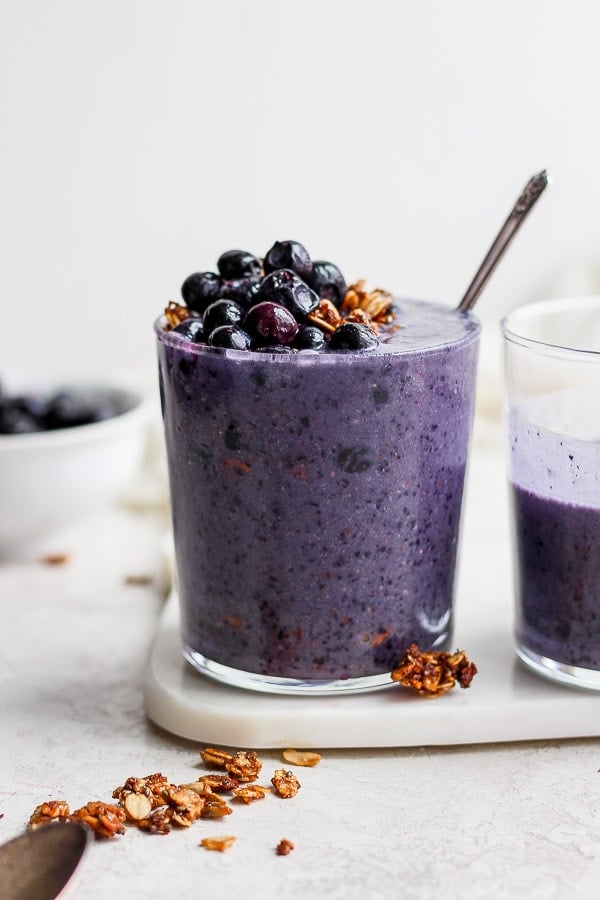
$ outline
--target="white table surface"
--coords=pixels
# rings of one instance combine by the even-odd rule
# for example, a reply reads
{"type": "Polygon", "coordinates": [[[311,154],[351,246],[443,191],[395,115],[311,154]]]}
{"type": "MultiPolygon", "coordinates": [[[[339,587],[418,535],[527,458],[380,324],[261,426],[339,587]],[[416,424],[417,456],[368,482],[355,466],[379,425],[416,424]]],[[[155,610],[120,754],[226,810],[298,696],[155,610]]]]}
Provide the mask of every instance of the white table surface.
{"type": "MultiPolygon", "coordinates": [[[[269,898],[452,898],[596,898],[600,889],[600,747],[598,739],[376,750],[326,750],[318,767],[298,770],[302,788],[295,800],[270,798],[236,810],[223,822],[206,820],[161,838],[132,830],[111,842],[93,842],[73,896],[80,898],[178,897],[269,898]],[[224,854],[210,853],[197,846],[202,836],[234,833],[238,842],[224,854]],[[287,857],[277,857],[273,850],[283,836],[292,840],[297,848],[287,857]]],[[[67,798],[73,809],[91,799],[108,799],[127,776],[161,771],[178,784],[199,777],[198,745],[157,729],[143,715],[143,671],[165,591],[161,546],[164,524],[156,512],[119,508],[89,519],[62,548],[72,555],[68,564],[53,569],[34,560],[0,564],[0,841],[19,834],[37,803],[50,798],[67,798]],[[151,586],[124,585],[124,575],[152,574],[151,586]]],[[[506,543],[507,525],[499,488],[487,498],[469,493],[461,580],[478,579],[484,603],[487,590],[505,590],[510,616],[508,550],[504,570],[490,574],[478,553],[468,553],[480,515],[497,516],[498,540],[506,543]]],[[[472,487],[490,472],[490,454],[483,441],[473,447],[472,487]]],[[[260,753],[268,776],[281,763],[278,751],[260,753]]],[[[491,467],[501,477],[499,458],[491,467]]]]}

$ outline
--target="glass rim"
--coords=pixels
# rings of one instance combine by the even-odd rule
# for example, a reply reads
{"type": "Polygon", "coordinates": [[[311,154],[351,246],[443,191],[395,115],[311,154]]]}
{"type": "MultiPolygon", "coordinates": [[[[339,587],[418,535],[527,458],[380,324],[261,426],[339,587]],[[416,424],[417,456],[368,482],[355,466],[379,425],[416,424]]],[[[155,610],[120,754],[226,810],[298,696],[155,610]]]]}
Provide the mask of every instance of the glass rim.
{"type": "Polygon", "coordinates": [[[503,317],[500,323],[503,336],[505,341],[550,356],[581,360],[585,359],[596,362],[600,362],[600,348],[596,350],[571,346],[567,342],[560,343],[529,337],[519,332],[518,325],[534,318],[548,318],[555,314],[570,312],[574,314],[582,310],[589,312],[596,309],[600,316],[600,294],[586,295],[538,301],[521,306],[513,310],[503,317]]]}
{"type": "MultiPolygon", "coordinates": [[[[177,347],[183,347],[194,355],[218,358],[226,358],[253,361],[269,359],[281,365],[315,363],[324,365],[331,364],[334,360],[347,362],[353,359],[369,360],[368,359],[396,356],[423,355],[444,352],[449,347],[454,349],[468,345],[479,340],[482,328],[479,319],[473,312],[460,313],[476,327],[457,338],[450,340],[442,339],[428,346],[419,348],[403,347],[389,351],[376,348],[369,350],[355,350],[340,352],[321,353],[314,351],[290,354],[277,354],[259,353],[248,350],[234,350],[229,348],[215,347],[204,344],[195,344],[180,338],[172,336],[170,330],[165,330],[166,319],[164,314],[157,317],[153,324],[154,335],[157,342],[177,347]]],[[[430,301],[420,301],[426,303],[430,301]]]]}

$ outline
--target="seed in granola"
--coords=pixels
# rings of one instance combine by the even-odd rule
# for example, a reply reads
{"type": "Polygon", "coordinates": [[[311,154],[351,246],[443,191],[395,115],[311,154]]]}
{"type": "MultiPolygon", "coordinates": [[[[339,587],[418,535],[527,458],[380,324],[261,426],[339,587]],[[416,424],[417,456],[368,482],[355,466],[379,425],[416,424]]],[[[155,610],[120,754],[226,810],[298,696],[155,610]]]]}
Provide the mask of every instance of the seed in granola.
{"type": "Polygon", "coordinates": [[[197,782],[203,785],[204,790],[209,790],[218,793],[231,791],[238,787],[239,782],[234,778],[229,775],[214,774],[210,774],[199,777],[197,782]]]}
{"type": "Polygon", "coordinates": [[[164,799],[167,804],[173,811],[172,818],[172,822],[183,827],[188,827],[201,816],[205,802],[204,798],[198,796],[196,792],[183,787],[177,787],[173,785],[169,785],[163,792],[164,799]]]}
{"type": "Polygon", "coordinates": [[[84,806],[74,811],[70,816],[70,820],[86,825],[94,832],[97,838],[111,838],[118,834],[124,834],[123,824],[127,818],[124,809],[98,801],[90,801],[84,806]]]}
{"type": "Polygon", "coordinates": [[[152,808],[157,808],[165,803],[163,792],[169,785],[168,779],[160,773],[155,773],[150,775],[142,777],[129,777],[124,784],[113,791],[112,797],[122,803],[125,797],[130,793],[143,794],[151,799],[152,804],[152,808]]]}
{"type": "Polygon", "coordinates": [[[447,692],[458,682],[461,687],[468,688],[477,672],[477,666],[469,660],[462,650],[453,654],[443,651],[420,651],[419,646],[412,642],[391,674],[393,680],[425,697],[437,697],[447,692]]]}
{"type": "Polygon", "coordinates": [[[288,855],[294,848],[294,843],[290,840],[283,838],[279,843],[276,848],[277,855],[284,856],[288,855]]]}
{"type": "Polygon", "coordinates": [[[292,749],[287,749],[282,752],[283,759],[290,764],[306,767],[315,767],[322,759],[321,755],[315,752],[305,751],[300,751],[292,749]]]}
{"type": "Polygon", "coordinates": [[[201,840],[199,846],[201,846],[208,850],[223,852],[233,845],[236,840],[236,836],[216,836],[212,837],[206,837],[201,840]]]}
{"type": "Polygon", "coordinates": [[[122,801],[122,805],[125,810],[128,819],[135,822],[147,819],[152,811],[152,801],[147,795],[140,793],[130,793],[125,795],[122,801]]]}
{"type": "Polygon", "coordinates": [[[221,818],[232,813],[232,809],[227,804],[223,797],[217,794],[208,794],[203,801],[203,807],[200,815],[203,818],[221,818]]]}
{"type": "Polygon", "coordinates": [[[164,330],[168,331],[174,328],[184,321],[190,318],[190,311],[187,306],[179,304],[174,301],[170,301],[165,309],[164,314],[167,324],[164,330]]]}
{"type": "Polygon", "coordinates": [[[296,776],[290,771],[282,768],[276,770],[271,782],[279,795],[285,799],[293,797],[297,794],[301,786],[296,776]]]}
{"type": "Polygon", "coordinates": [[[32,831],[51,822],[62,821],[66,821],[70,814],[68,802],[61,800],[52,800],[41,804],[36,807],[29,820],[29,827],[32,831]]]}
{"type": "Polygon", "coordinates": [[[270,788],[255,784],[248,784],[233,791],[234,796],[235,796],[247,804],[260,799],[264,799],[270,788]]]}
{"type": "Polygon", "coordinates": [[[224,768],[229,761],[233,758],[231,754],[224,750],[220,749],[207,747],[200,751],[200,755],[204,763],[219,768],[224,768]]]}
{"type": "Polygon", "coordinates": [[[326,333],[333,333],[336,329],[343,321],[339,311],[334,304],[334,303],[327,299],[323,299],[315,309],[307,315],[306,319],[310,323],[316,326],[326,333]]]}
{"type": "Polygon", "coordinates": [[[393,300],[392,295],[383,289],[377,288],[369,291],[365,289],[365,280],[362,279],[348,287],[341,306],[341,312],[350,313],[354,310],[360,309],[367,313],[376,323],[390,323],[394,317],[391,309],[393,300]]]}
{"type": "Polygon", "coordinates": [[[256,751],[237,751],[235,755],[224,765],[228,772],[241,782],[245,782],[254,781],[258,776],[262,768],[262,763],[257,756],[256,751]]]}
{"type": "Polygon", "coordinates": [[[153,811],[149,817],[137,823],[140,830],[146,831],[151,834],[158,834],[162,835],[170,833],[170,824],[173,814],[173,810],[167,807],[162,807],[153,811]]]}

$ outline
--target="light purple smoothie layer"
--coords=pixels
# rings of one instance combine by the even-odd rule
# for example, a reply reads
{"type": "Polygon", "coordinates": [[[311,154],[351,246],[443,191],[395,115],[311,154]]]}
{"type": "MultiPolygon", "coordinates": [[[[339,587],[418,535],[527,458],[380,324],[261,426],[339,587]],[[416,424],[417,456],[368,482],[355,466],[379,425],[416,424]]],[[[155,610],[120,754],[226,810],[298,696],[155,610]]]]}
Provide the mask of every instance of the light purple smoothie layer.
{"type": "Polygon", "coordinates": [[[516,632],[519,643],[539,656],[567,665],[600,670],[600,424],[593,414],[598,402],[579,390],[550,394],[532,401],[511,417],[509,443],[514,529],[517,614],[516,632]]]}

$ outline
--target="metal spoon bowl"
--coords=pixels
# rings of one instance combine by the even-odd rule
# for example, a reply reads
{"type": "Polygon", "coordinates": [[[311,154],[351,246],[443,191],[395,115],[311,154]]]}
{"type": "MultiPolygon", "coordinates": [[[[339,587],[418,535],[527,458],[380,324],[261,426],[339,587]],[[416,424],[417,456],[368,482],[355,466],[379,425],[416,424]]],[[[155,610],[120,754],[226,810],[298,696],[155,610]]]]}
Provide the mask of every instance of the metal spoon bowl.
{"type": "Polygon", "coordinates": [[[89,840],[89,833],[87,829],[76,823],[55,823],[23,834],[0,847],[0,899],[5,900],[55,900],[62,892],[84,856],[89,840]]]}

